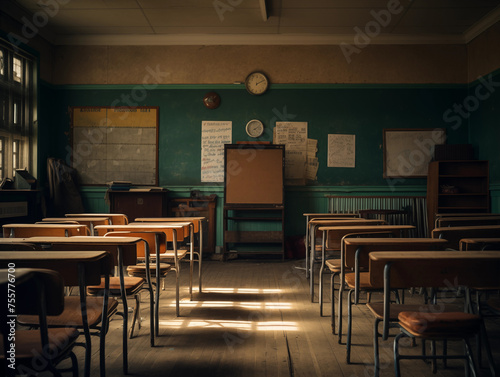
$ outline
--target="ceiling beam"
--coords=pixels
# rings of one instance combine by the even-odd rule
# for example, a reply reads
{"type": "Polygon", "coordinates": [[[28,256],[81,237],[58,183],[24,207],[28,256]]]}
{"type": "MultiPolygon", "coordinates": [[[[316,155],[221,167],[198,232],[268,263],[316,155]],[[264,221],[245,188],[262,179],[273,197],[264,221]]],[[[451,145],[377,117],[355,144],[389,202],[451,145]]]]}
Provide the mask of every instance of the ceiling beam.
{"type": "Polygon", "coordinates": [[[267,7],[266,0],[259,0],[259,1],[260,8],[262,19],[265,23],[268,19],[267,7]]]}

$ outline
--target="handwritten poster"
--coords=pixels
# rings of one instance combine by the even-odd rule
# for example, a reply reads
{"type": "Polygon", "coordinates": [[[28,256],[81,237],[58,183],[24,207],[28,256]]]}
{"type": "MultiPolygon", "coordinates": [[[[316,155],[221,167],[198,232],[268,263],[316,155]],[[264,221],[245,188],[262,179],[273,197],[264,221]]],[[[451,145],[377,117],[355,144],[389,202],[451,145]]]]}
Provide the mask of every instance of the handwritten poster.
{"type": "Polygon", "coordinates": [[[203,121],[202,124],[201,147],[201,182],[224,182],[224,144],[230,144],[232,141],[232,121],[203,121]]]}
{"type": "Polygon", "coordinates": [[[337,134],[328,134],[328,158],[327,167],[344,167],[355,168],[355,135],[337,134]]]}
{"type": "Polygon", "coordinates": [[[285,144],[285,179],[304,179],[306,175],[307,147],[308,146],[307,129],[307,122],[276,122],[274,144],[285,144]]]}

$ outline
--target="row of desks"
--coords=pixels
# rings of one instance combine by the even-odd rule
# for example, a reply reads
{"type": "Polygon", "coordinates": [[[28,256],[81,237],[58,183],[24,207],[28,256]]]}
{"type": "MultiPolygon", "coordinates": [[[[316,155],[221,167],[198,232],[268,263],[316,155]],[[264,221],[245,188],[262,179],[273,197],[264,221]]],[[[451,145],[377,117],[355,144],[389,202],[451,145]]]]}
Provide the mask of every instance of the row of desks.
{"type": "MultiPolygon", "coordinates": [[[[2,268],[13,262],[20,267],[39,267],[53,269],[63,273],[67,285],[76,285],[80,286],[82,309],[83,314],[86,285],[99,285],[101,281],[101,275],[105,277],[106,283],[105,295],[109,297],[109,277],[111,270],[104,272],[102,268],[90,268],[88,263],[97,263],[94,259],[111,261],[111,266],[117,266],[119,273],[121,297],[124,308],[128,307],[124,287],[124,266],[136,264],[137,260],[137,246],[143,239],[136,237],[116,237],[82,236],[78,233],[72,233],[72,229],[81,229],[79,225],[67,224],[17,224],[4,227],[4,234],[8,236],[22,234],[22,229],[29,225],[35,228],[65,229],[58,237],[44,237],[0,238],[0,243],[13,245],[29,243],[44,251],[30,252],[0,253],[2,268]],[[79,276],[77,284],[74,279],[79,276]],[[58,263],[52,263],[57,259],[58,263]]],[[[99,225],[94,227],[97,232],[119,231],[140,232],[162,232],[168,235],[167,240],[173,242],[175,254],[177,247],[177,241],[183,241],[189,238],[190,248],[190,277],[189,292],[192,299],[193,271],[193,256],[197,253],[199,268],[199,292],[202,290],[201,268],[202,252],[202,227],[200,223],[206,219],[200,218],[159,218],[137,219],[140,223],[124,225],[99,225]],[[200,242],[198,252],[194,250],[194,233],[199,233],[200,242]]],[[[154,346],[154,336],[158,333],[159,319],[159,289],[156,289],[156,295],[153,295],[152,282],[148,277],[147,283],[150,293],[151,323],[151,346],[154,346]]],[[[128,374],[128,351],[127,341],[128,315],[123,315],[123,365],[124,373],[128,374]]],[[[91,344],[88,329],[84,329],[87,347],[85,363],[85,375],[89,376],[90,366],[91,344]]],[[[105,332],[101,332],[101,376],[105,375],[105,364],[104,346],[105,332]]],[[[160,249],[155,247],[156,259],[160,260],[160,249]]],[[[102,325],[106,325],[107,318],[103,314],[102,325]]],[[[159,287],[159,274],[155,274],[157,278],[156,285],[159,287]]],[[[176,311],[179,316],[178,293],[176,311]]],[[[107,299],[103,303],[103,313],[108,313],[104,305],[107,299]]],[[[150,260],[148,255],[145,260],[150,260]]]]}

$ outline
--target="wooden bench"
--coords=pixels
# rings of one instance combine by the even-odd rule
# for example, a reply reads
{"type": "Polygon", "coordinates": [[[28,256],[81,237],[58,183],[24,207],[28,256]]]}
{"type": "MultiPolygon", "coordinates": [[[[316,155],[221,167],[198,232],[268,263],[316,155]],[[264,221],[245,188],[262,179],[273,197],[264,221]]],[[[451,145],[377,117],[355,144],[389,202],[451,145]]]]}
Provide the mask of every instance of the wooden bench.
{"type": "MultiPolygon", "coordinates": [[[[460,287],[500,287],[500,253],[490,251],[482,251],[471,253],[466,253],[458,251],[450,251],[439,253],[424,251],[414,251],[402,253],[398,251],[370,252],[370,284],[374,287],[384,287],[384,301],[382,305],[368,305],[376,317],[382,319],[384,325],[382,335],[383,339],[387,339],[389,330],[391,315],[390,290],[397,288],[425,287],[453,289],[460,287]]],[[[468,338],[484,331],[483,324],[479,315],[469,314],[458,311],[453,306],[450,311],[444,309],[442,305],[427,306],[421,305],[417,308],[400,305],[397,310],[401,333],[397,335],[394,341],[395,367],[397,376],[399,376],[399,359],[425,358],[430,359],[458,358],[458,356],[438,356],[434,355],[414,356],[405,356],[399,355],[398,347],[399,339],[403,336],[415,337],[430,340],[455,339],[463,339],[466,346],[466,358],[471,368],[475,371],[475,366],[471,353],[468,338]]],[[[494,373],[494,363],[489,351],[490,370],[494,373]]]]}

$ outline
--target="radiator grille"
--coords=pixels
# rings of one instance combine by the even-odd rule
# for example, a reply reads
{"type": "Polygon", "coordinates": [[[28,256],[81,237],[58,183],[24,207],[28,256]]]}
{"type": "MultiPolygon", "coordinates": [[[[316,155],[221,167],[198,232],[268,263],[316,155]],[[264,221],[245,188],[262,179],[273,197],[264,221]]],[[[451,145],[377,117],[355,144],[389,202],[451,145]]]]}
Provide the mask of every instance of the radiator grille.
{"type": "MultiPolygon", "coordinates": [[[[392,210],[405,211],[401,214],[391,214],[385,215],[387,223],[393,225],[415,225],[414,237],[428,237],[426,207],[426,196],[328,196],[329,200],[329,212],[334,213],[359,213],[360,210],[392,210]]],[[[380,218],[385,216],[381,214],[374,214],[370,216],[380,218]]]]}
{"type": "Polygon", "coordinates": [[[23,217],[28,215],[28,202],[0,202],[0,218],[23,217]]]}

